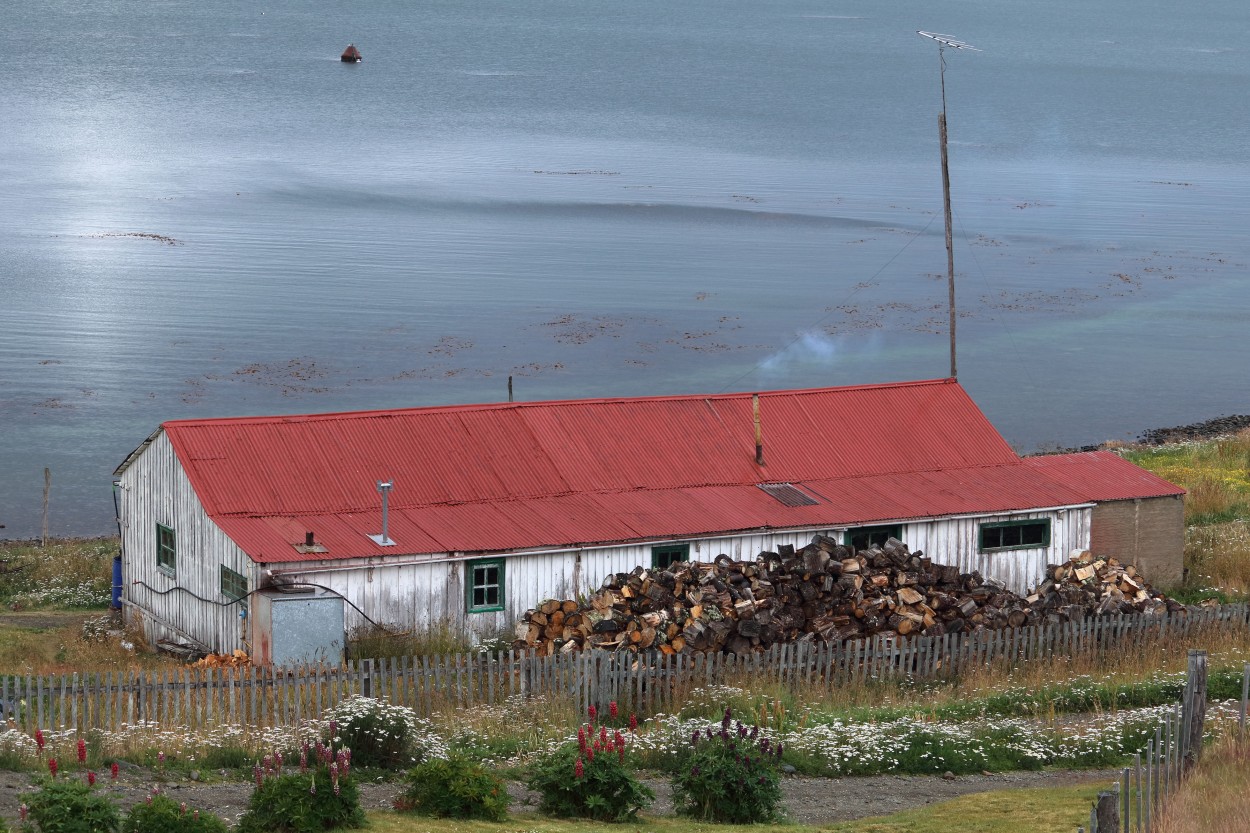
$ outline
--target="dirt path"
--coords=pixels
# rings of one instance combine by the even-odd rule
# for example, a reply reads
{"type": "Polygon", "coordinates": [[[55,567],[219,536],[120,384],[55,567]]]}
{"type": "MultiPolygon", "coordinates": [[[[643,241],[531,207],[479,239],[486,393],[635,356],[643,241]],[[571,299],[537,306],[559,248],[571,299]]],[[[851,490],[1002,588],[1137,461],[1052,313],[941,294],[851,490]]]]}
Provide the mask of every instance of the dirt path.
{"type": "MultiPolygon", "coordinates": [[[[1058,787],[1089,783],[1109,785],[1117,774],[1116,770],[1029,772],[962,776],[947,780],[940,776],[879,776],[835,779],[792,777],[783,782],[784,802],[791,821],[815,825],[881,815],[936,803],[970,793],[1037,787],[1058,787]]],[[[176,801],[213,812],[233,823],[245,808],[253,787],[250,782],[198,783],[186,779],[159,784],[162,791],[176,801]]],[[[148,771],[128,767],[116,782],[101,785],[125,808],[146,798],[155,782],[148,771]]],[[[32,778],[22,773],[0,772],[0,817],[15,822],[23,791],[29,787],[32,778]]],[[[399,783],[361,783],[362,802],[367,809],[389,808],[400,787],[399,783]]],[[[658,797],[647,813],[664,816],[673,812],[667,779],[645,778],[658,797]]],[[[530,812],[535,804],[534,796],[515,782],[509,785],[513,812],[530,812]]]]}
{"type": "Polygon", "coordinates": [[[81,624],[87,617],[103,615],[106,611],[73,612],[51,611],[37,611],[27,612],[6,612],[0,613],[0,626],[14,627],[30,629],[52,629],[81,624]]]}

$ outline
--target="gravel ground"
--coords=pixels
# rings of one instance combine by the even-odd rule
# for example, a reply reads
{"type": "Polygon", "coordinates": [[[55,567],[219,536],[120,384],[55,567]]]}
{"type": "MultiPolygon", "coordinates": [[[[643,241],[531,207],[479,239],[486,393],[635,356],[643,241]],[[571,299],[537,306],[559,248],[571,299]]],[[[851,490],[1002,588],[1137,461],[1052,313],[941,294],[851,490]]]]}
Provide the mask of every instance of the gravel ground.
{"type": "MultiPolygon", "coordinates": [[[[944,778],[940,776],[877,776],[837,779],[790,777],[783,782],[785,808],[791,821],[814,825],[880,815],[923,806],[971,793],[1037,787],[1057,787],[1089,783],[1110,784],[1117,771],[1080,771],[1024,772],[944,778]]],[[[250,782],[203,783],[184,780],[161,783],[161,790],[175,800],[199,809],[209,810],[230,821],[236,820],[246,806],[252,787],[250,782]]],[[[107,772],[100,785],[124,808],[143,800],[156,782],[145,770],[127,769],[115,783],[107,783],[107,772]]],[[[29,788],[32,779],[25,773],[0,772],[0,817],[15,822],[22,792],[29,788]]],[[[360,783],[362,803],[368,809],[389,808],[399,788],[398,783],[360,783]]],[[[665,778],[644,778],[658,798],[647,813],[663,816],[672,812],[670,791],[665,778]]],[[[513,812],[532,811],[536,798],[518,783],[509,783],[513,812]]]]}

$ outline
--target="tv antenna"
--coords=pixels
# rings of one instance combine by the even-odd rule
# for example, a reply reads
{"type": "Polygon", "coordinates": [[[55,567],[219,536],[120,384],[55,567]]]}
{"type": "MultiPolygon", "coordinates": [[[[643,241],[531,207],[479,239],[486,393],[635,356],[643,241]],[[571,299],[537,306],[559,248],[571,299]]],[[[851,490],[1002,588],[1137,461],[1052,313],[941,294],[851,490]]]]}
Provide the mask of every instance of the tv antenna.
{"type": "Polygon", "coordinates": [[[957,378],[956,349],[956,314],[951,203],[947,144],[946,101],[944,81],[945,59],[943,51],[947,48],[976,51],[982,51],[967,43],[956,39],[948,35],[917,30],[917,34],[936,42],[939,47],[940,84],[941,88],[941,111],[939,115],[939,133],[943,187],[945,224],[945,237],[948,266],[949,324],[950,352],[950,378],[957,378]]]}

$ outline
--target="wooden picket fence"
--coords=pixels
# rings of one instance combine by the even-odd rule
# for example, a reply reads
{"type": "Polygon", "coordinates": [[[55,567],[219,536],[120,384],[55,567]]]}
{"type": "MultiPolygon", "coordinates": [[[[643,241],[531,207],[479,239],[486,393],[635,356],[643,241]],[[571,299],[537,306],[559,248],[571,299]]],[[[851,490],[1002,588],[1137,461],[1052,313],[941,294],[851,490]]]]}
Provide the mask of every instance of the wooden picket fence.
{"type": "Polygon", "coordinates": [[[881,636],[838,644],[799,642],[776,646],[768,652],[743,655],[650,655],[593,651],[545,656],[521,652],[410,657],[350,662],[338,667],[178,669],[50,676],[0,676],[0,721],[32,733],[37,728],[114,730],[141,722],[206,729],[222,725],[283,726],[318,717],[329,707],[354,694],[387,699],[426,716],[446,708],[491,706],[508,698],[546,696],[575,703],[580,708],[617,701],[620,708],[643,715],[678,709],[692,687],[729,683],[746,677],[771,679],[783,685],[824,687],[907,676],[917,679],[950,678],[991,663],[1020,663],[1041,658],[1121,649],[1129,641],[1149,643],[1170,636],[1189,637],[1209,630],[1250,627],[1250,603],[1158,616],[1109,617],[1055,625],[928,637],[881,636]]]}

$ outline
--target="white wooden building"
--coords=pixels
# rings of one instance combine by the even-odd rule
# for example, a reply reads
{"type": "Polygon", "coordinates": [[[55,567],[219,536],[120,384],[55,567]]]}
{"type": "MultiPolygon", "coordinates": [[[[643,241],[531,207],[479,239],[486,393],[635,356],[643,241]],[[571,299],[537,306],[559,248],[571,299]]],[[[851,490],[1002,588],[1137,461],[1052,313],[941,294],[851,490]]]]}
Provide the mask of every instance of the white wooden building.
{"type": "Polygon", "coordinates": [[[680,560],[711,560],[721,553],[744,559],[787,543],[801,548],[817,533],[862,543],[896,537],[936,560],[1000,579],[1019,592],[1037,583],[1045,566],[1091,544],[1101,507],[1109,506],[1103,547],[1132,546],[1164,573],[1180,574],[1182,490],[1107,452],[1023,459],[1014,453],[953,379],[895,384],[766,393],[492,404],[334,414],[174,421],[163,424],[118,467],[125,606],[153,640],[170,639],[220,651],[242,649],[261,661],[287,657],[271,606],[279,583],[300,583],[340,605],[318,608],[318,625],[350,631],[368,620],[405,629],[443,622],[483,637],[509,630],[524,610],[545,599],[591,592],[610,574],[680,560]],[[1138,519],[1160,540],[1143,551],[1138,519]]]}

